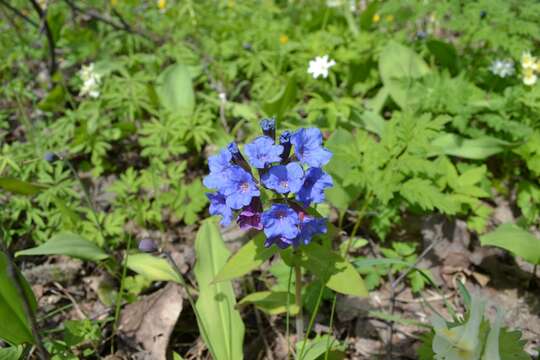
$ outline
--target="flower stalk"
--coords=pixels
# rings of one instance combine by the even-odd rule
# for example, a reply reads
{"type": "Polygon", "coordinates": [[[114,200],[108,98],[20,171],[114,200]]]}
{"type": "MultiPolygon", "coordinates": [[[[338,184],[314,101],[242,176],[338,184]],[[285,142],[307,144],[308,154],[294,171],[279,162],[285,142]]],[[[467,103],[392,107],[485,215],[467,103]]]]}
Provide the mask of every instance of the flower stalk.
{"type": "Polygon", "coordinates": [[[297,263],[294,267],[295,275],[295,302],[298,308],[298,312],[295,320],[296,324],[297,342],[303,341],[304,335],[304,323],[303,319],[302,298],[302,275],[301,268],[297,263]]]}

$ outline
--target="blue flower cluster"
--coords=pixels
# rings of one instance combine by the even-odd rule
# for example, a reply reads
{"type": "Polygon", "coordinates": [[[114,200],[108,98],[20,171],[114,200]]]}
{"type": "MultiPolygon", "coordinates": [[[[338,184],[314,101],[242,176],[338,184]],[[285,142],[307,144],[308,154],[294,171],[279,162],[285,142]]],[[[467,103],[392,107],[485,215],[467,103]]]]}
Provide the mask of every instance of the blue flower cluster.
{"type": "Polygon", "coordinates": [[[207,187],[218,191],[206,194],[210,201],[210,214],[222,216],[221,225],[228,226],[234,219],[237,212],[237,223],[243,228],[252,228],[264,231],[266,237],[265,246],[269,247],[274,244],[281,248],[309,243],[314,235],[326,232],[326,219],[309,215],[307,209],[311,204],[324,202],[325,197],[324,190],[333,185],[332,178],[321,168],[331,160],[332,153],[324,147],[321,131],[316,128],[303,128],[294,132],[284,131],[276,142],[275,119],[263,119],[260,124],[264,135],[257,138],[243,147],[244,157],[237,144],[233,142],[209,159],[210,174],[204,178],[203,183],[207,187]],[[264,211],[261,199],[263,188],[272,191],[274,195],[269,208],[264,211]],[[252,169],[257,169],[255,176],[252,169]]]}

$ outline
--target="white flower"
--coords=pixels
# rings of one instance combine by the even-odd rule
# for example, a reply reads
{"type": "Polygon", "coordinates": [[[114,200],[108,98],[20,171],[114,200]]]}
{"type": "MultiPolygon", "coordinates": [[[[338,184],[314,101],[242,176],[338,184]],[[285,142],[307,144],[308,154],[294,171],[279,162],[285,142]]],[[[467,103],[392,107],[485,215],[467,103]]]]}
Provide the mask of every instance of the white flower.
{"type": "Polygon", "coordinates": [[[532,56],[530,52],[525,52],[522,54],[521,63],[522,68],[526,69],[529,68],[534,69],[536,66],[536,58],[532,56]]]}
{"type": "Polygon", "coordinates": [[[503,78],[510,76],[512,76],[515,72],[514,65],[513,61],[509,60],[500,60],[498,59],[493,61],[490,67],[490,70],[493,74],[503,78]]]}
{"type": "Polygon", "coordinates": [[[84,96],[87,95],[93,98],[97,98],[100,94],[99,89],[101,82],[101,75],[97,73],[94,69],[94,65],[93,63],[89,65],[82,67],[79,73],[79,75],[83,83],[79,93],[80,96],[84,96]]]}
{"type": "Polygon", "coordinates": [[[317,57],[309,62],[309,66],[307,72],[313,76],[316,80],[320,76],[327,79],[329,69],[337,63],[333,60],[329,60],[329,55],[325,55],[320,57],[317,57]]]}
{"type": "Polygon", "coordinates": [[[523,83],[528,86],[533,86],[537,81],[537,76],[532,68],[524,68],[523,71],[523,83]]]}

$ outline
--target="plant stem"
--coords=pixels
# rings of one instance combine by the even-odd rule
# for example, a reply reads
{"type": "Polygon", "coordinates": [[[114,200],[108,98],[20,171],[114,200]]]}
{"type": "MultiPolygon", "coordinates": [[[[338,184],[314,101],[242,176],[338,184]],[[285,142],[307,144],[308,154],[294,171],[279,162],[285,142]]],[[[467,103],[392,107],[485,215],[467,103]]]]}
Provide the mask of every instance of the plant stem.
{"type": "MultiPolygon", "coordinates": [[[[336,303],[336,296],[334,296],[332,304],[331,316],[330,317],[329,328],[332,333],[332,331],[333,323],[335,311],[336,303]]],[[[330,349],[332,345],[330,342],[331,335],[329,335],[327,339],[326,349],[325,353],[325,357],[324,360],[328,360],[328,357],[330,349]]]]}
{"type": "Polygon", "coordinates": [[[290,294],[291,290],[292,276],[293,269],[291,266],[289,273],[288,281],[287,294],[287,298],[286,302],[287,306],[286,311],[287,309],[286,318],[286,328],[287,348],[287,360],[291,359],[290,358],[290,352],[291,348],[290,341],[290,294]]]}
{"type": "Polygon", "coordinates": [[[318,313],[322,298],[325,286],[325,284],[321,282],[321,286],[319,294],[317,300],[316,305],[311,316],[306,333],[306,341],[303,342],[301,350],[298,357],[299,360],[302,360],[306,344],[309,337],[309,335],[314,324],[317,313],[318,313]]]}
{"type": "Polygon", "coordinates": [[[295,302],[298,307],[298,313],[296,316],[296,324],[297,342],[302,341],[304,336],[304,323],[303,319],[302,298],[302,276],[301,267],[297,263],[294,267],[295,273],[295,302]]]}

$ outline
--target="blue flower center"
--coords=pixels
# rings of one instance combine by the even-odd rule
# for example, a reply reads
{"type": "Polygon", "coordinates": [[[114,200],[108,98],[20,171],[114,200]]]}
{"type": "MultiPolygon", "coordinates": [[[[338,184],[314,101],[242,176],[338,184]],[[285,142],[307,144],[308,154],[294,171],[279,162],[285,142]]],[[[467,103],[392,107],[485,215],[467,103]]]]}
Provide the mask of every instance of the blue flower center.
{"type": "Polygon", "coordinates": [[[286,180],[284,180],[280,182],[280,186],[284,188],[288,188],[289,186],[288,181],[286,180]]]}

